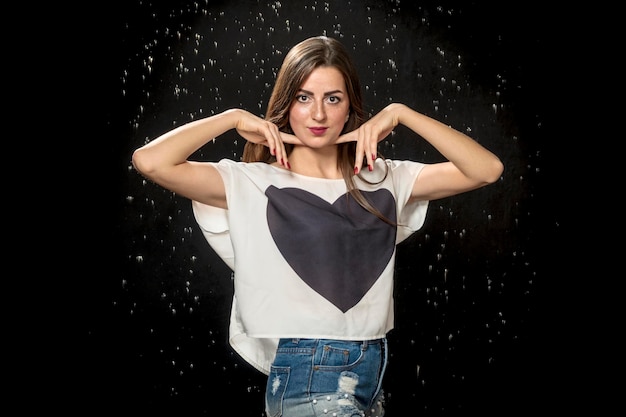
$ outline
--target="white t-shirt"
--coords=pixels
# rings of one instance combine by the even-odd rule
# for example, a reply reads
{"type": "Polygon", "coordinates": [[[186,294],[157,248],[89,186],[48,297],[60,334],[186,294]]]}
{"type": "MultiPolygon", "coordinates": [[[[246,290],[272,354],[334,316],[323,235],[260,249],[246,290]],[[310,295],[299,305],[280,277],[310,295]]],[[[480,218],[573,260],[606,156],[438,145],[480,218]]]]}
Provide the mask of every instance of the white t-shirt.
{"type": "Polygon", "coordinates": [[[265,163],[245,163],[224,159],[214,164],[222,176],[226,190],[228,211],[193,201],[192,205],[195,218],[209,244],[234,272],[234,295],[230,320],[229,341],[234,350],[253,366],[265,374],[269,373],[279,338],[322,338],[348,340],[366,340],[384,337],[394,326],[393,288],[394,264],[396,246],[424,224],[428,201],[408,201],[414,183],[424,164],[411,161],[385,160],[378,158],[373,172],[363,171],[362,175],[369,181],[381,181],[387,164],[390,170],[382,183],[371,185],[355,177],[356,183],[367,199],[388,218],[398,223],[397,228],[384,222],[364,209],[350,197],[343,179],[325,179],[305,176],[265,163]]]}

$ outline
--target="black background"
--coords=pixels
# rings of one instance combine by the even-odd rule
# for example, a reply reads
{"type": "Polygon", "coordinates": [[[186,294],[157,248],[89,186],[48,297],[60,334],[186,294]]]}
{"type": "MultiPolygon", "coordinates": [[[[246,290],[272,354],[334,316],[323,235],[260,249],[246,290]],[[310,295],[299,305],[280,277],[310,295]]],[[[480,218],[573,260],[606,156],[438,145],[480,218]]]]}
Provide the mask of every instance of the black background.
{"type": "MultiPolygon", "coordinates": [[[[388,394],[387,415],[457,416],[475,412],[484,415],[525,415],[563,409],[563,351],[565,332],[562,284],[567,278],[560,264],[567,257],[555,251],[562,243],[562,213],[557,209],[562,199],[555,158],[560,138],[549,134],[553,117],[553,76],[558,73],[555,40],[549,34],[553,13],[540,4],[516,3],[364,1],[224,2],[210,1],[132,2],[102,6],[89,55],[97,86],[88,89],[92,104],[93,140],[99,143],[97,159],[103,167],[89,192],[89,207],[97,207],[85,223],[98,222],[98,235],[78,229],[78,235],[98,245],[81,248],[76,256],[93,271],[82,278],[70,327],[79,340],[65,349],[72,371],[71,391],[80,399],[65,408],[82,415],[96,414],[221,415],[217,409],[227,408],[227,415],[262,416],[265,378],[239,358],[228,345],[227,332],[232,292],[231,273],[206,244],[193,218],[190,202],[145,181],[130,166],[131,151],[176,125],[237,105],[262,116],[277,68],[289,47],[306,37],[322,34],[339,38],[354,54],[365,90],[366,109],[374,114],[390,101],[399,101],[469,134],[501,157],[506,167],[501,181],[483,189],[431,203],[424,228],[398,247],[396,287],[396,327],[389,335],[391,358],[384,386],[388,394]]],[[[386,157],[437,161],[440,156],[403,127],[379,147],[386,157]]],[[[226,134],[197,154],[198,159],[239,158],[244,142],[233,134],[226,134]]]]}

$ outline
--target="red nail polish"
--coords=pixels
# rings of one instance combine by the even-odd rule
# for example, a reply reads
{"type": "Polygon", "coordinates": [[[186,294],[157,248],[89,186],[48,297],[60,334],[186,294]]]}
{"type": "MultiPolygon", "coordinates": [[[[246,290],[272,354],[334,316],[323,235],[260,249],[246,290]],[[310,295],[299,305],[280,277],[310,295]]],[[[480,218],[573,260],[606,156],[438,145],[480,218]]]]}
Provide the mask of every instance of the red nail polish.
{"type": "Polygon", "coordinates": [[[355,166],[354,169],[354,173],[355,175],[358,174],[359,170],[358,171],[358,167],[355,166]]]}
{"type": "Polygon", "coordinates": [[[285,159],[281,158],[281,165],[283,165],[284,167],[285,163],[284,165],[284,160],[285,159]]]}
{"type": "Polygon", "coordinates": [[[373,168],[371,164],[368,164],[368,168],[370,172],[373,171],[373,168]]]}
{"type": "Polygon", "coordinates": [[[287,162],[287,165],[288,169],[291,169],[291,166],[289,162],[287,162]]]}
{"type": "Polygon", "coordinates": [[[373,152],[372,155],[372,160],[376,160],[376,156],[373,152]]]}

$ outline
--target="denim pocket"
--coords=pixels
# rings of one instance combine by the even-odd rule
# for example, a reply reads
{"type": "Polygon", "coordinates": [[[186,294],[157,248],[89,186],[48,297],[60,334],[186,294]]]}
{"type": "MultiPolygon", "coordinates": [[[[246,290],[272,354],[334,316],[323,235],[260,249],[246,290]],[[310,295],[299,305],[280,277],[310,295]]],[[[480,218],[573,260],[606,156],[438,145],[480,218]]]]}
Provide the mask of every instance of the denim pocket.
{"type": "Polygon", "coordinates": [[[338,367],[343,368],[349,366],[347,365],[354,366],[359,362],[363,355],[363,353],[359,345],[339,343],[339,345],[325,344],[322,349],[322,354],[319,365],[325,367],[338,367]]]}
{"type": "Polygon", "coordinates": [[[282,410],[283,398],[287,387],[287,383],[290,375],[290,367],[280,367],[272,365],[270,371],[267,381],[266,394],[266,412],[269,417],[279,417],[283,415],[282,410]]]}

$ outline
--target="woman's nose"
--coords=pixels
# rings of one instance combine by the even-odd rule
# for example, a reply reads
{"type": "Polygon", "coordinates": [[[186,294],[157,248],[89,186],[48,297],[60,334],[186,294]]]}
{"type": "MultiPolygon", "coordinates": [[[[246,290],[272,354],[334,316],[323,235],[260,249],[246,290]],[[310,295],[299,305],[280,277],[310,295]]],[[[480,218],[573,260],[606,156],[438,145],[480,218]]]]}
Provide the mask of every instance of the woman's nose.
{"type": "Polygon", "coordinates": [[[325,118],[325,111],[323,103],[315,103],[312,109],[312,115],[311,115],[313,119],[318,121],[326,119],[325,118]]]}

